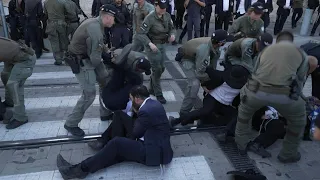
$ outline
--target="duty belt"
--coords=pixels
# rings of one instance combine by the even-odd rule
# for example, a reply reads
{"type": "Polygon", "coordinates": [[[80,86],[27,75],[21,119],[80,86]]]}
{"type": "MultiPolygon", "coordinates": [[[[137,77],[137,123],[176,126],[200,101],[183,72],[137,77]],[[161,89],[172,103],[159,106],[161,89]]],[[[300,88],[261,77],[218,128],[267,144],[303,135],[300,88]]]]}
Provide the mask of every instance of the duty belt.
{"type": "Polygon", "coordinates": [[[246,86],[249,90],[254,92],[255,94],[257,91],[261,91],[266,93],[279,94],[289,95],[290,93],[290,87],[282,86],[262,86],[258,81],[251,79],[249,79],[246,85],[246,86]]]}
{"type": "Polygon", "coordinates": [[[163,44],[167,43],[167,40],[165,39],[161,40],[151,40],[152,43],[157,44],[163,44]]]}

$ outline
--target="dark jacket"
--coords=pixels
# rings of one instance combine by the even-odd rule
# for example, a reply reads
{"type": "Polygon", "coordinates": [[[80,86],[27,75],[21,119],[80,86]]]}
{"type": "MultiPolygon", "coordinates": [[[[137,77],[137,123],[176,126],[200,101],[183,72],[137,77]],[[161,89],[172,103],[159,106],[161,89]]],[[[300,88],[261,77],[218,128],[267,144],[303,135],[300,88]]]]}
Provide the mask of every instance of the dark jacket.
{"type": "Polygon", "coordinates": [[[161,103],[155,100],[148,99],[144,105],[140,109],[138,112],[138,117],[134,123],[133,134],[133,138],[139,138],[144,137],[144,143],[146,154],[146,165],[151,166],[156,166],[162,164],[166,164],[170,163],[173,157],[173,151],[171,147],[170,138],[170,128],[168,119],[164,108],[161,103]]]}
{"type": "MultiPolygon", "coordinates": [[[[251,5],[252,3],[252,1],[250,0],[245,0],[244,7],[245,5],[245,11],[247,11],[251,5]]],[[[240,3],[241,0],[236,0],[236,11],[235,11],[236,13],[239,7],[240,3]]]]}
{"type": "MultiPolygon", "coordinates": [[[[282,8],[285,6],[286,2],[286,0],[278,0],[277,3],[278,6],[282,8]]],[[[290,5],[292,8],[293,2],[293,0],[290,0],[290,5]]]]}
{"type": "Polygon", "coordinates": [[[39,25],[40,21],[44,18],[44,14],[43,10],[42,3],[40,0],[36,2],[36,0],[26,0],[26,7],[25,11],[26,19],[26,24],[35,25],[39,25]]]}
{"type": "MultiPolygon", "coordinates": [[[[308,8],[311,9],[315,10],[319,5],[319,0],[308,0],[308,8]]],[[[318,11],[319,13],[319,8],[318,11]]]]}
{"type": "Polygon", "coordinates": [[[268,9],[268,13],[271,13],[273,10],[273,4],[272,0],[267,0],[267,2],[264,1],[266,0],[258,0],[258,2],[262,3],[264,8],[264,9],[268,9]]]}
{"type": "Polygon", "coordinates": [[[116,17],[115,16],[116,25],[115,23],[114,27],[125,27],[129,24],[131,23],[130,17],[130,13],[126,6],[127,5],[122,4],[121,6],[117,6],[114,4],[118,11],[117,13],[118,13],[116,17]]]}
{"type": "MultiPolygon", "coordinates": [[[[223,0],[216,0],[215,13],[216,14],[221,14],[219,13],[223,12],[223,0]]],[[[229,0],[229,11],[227,12],[231,13],[233,12],[234,2],[234,0],[229,0]]]]}

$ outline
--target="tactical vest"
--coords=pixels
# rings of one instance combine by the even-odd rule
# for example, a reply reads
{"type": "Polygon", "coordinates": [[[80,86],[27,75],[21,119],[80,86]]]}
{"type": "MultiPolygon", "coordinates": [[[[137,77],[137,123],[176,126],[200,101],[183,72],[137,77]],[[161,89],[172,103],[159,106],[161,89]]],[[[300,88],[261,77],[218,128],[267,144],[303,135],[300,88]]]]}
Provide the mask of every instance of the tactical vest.
{"type": "MultiPolygon", "coordinates": [[[[303,93],[302,93],[304,85],[307,79],[307,75],[309,68],[309,64],[308,60],[307,55],[302,49],[298,48],[298,49],[301,54],[303,60],[302,61],[295,74],[292,78],[291,88],[290,98],[297,100],[299,96],[303,95],[303,93]]],[[[253,73],[255,73],[259,66],[260,62],[260,58],[263,52],[264,51],[262,51],[257,58],[257,61],[254,68],[253,69],[253,73]]]]}
{"type": "Polygon", "coordinates": [[[20,57],[22,56],[17,56],[20,54],[18,53],[24,52],[30,55],[34,55],[34,51],[30,48],[25,45],[25,44],[11,40],[6,38],[0,37],[0,47],[6,47],[4,48],[0,48],[0,61],[3,62],[14,62],[19,61],[21,60],[16,58],[20,57]]]}
{"type": "Polygon", "coordinates": [[[183,54],[183,58],[186,59],[194,60],[196,55],[197,48],[202,44],[207,44],[211,39],[211,37],[204,37],[200,38],[197,38],[190,40],[181,47],[182,51],[181,51],[183,54]]]}

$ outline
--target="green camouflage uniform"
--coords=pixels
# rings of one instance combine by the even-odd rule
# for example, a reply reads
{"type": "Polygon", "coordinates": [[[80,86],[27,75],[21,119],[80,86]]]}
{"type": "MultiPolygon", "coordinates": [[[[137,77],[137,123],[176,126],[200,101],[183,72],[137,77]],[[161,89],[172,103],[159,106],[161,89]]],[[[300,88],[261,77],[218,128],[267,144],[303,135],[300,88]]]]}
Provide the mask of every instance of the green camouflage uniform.
{"type": "Polygon", "coordinates": [[[44,3],[44,12],[48,18],[46,32],[50,41],[53,53],[56,63],[61,64],[63,60],[64,54],[64,52],[68,50],[67,49],[69,41],[67,35],[67,31],[66,14],[70,14],[72,13],[70,9],[68,9],[68,6],[66,0],[46,0],[44,3]]]}
{"type": "Polygon", "coordinates": [[[258,53],[255,48],[254,49],[257,39],[253,38],[242,38],[237,40],[229,46],[226,52],[225,57],[225,61],[230,63],[233,65],[240,65],[244,67],[251,73],[255,64],[258,53]]]}
{"type": "Polygon", "coordinates": [[[234,35],[240,32],[243,33],[244,37],[250,37],[254,38],[257,37],[264,32],[264,23],[262,19],[256,20],[251,21],[251,20],[250,16],[246,15],[244,15],[235,20],[232,25],[229,29],[228,31],[229,33],[234,35]]]}
{"type": "Polygon", "coordinates": [[[154,11],[154,6],[146,1],[145,1],[142,7],[140,8],[137,2],[134,4],[133,13],[133,33],[132,50],[135,51],[141,51],[143,48],[143,43],[139,41],[136,37],[136,33],[140,31],[140,27],[145,18],[150,12],[154,11]]]}
{"type": "Polygon", "coordinates": [[[188,79],[188,84],[182,104],[180,111],[180,114],[184,114],[190,112],[193,107],[199,91],[200,83],[210,80],[207,74],[205,73],[206,67],[211,66],[216,69],[218,59],[219,59],[220,55],[220,51],[218,47],[218,49],[213,49],[211,41],[211,37],[204,37],[202,38],[197,38],[190,40],[181,47],[183,52],[183,57],[181,62],[182,68],[185,74],[188,79]]]}
{"type": "Polygon", "coordinates": [[[71,127],[77,127],[79,123],[82,119],[86,110],[90,107],[94,100],[96,95],[96,89],[95,85],[97,80],[100,86],[104,86],[106,83],[106,77],[108,77],[108,73],[104,65],[101,60],[101,54],[105,47],[103,40],[104,26],[103,28],[101,17],[85,20],[77,29],[71,41],[68,49],[70,53],[80,56],[84,65],[80,67],[80,73],[76,75],[83,93],[81,97],[78,101],[72,113],[68,117],[66,122],[66,126],[71,127]],[[90,41],[87,40],[90,39],[90,41]]]}
{"type": "Polygon", "coordinates": [[[70,10],[69,14],[66,15],[67,29],[67,35],[72,37],[76,29],[78,28],[79,24],[79,19],[78,15],[81,14],[81,11],[76,4],[71,0],[66,0],[69,11],[70,10]]]}
{"type": "Polygon", "coordinates": [[[305,101],[300,96],[302,91],[303,85],[306,80],[307,74],[309,67],[306,54],[298,49],[295,45],[287,42],[283,42],[268,47],[259,55],[257,63],[253,70],[252,77],[241,90],[240,95],[241,101],[238,112],[238,118],[235,135],[235,139],[239,149],[244,150],[247,146],[248,142],[252,140],[251,121],[253,114],[259,109],[264,106],[270,106],[275,108],[288,122],[287,131],[283,143],[283,147],[280,152],[278,158],[284,162],[290,159],[294,159],[298,157],[298,149],[306,122],[305,105],[305,101]],[[298,85],[297,88],[296,99],[290,97],[291,87],[290,87],[295,79],[298,85]]]}
{"type": "Polygon", "coordinates": [[[5,101],[9,104],[14,104],[13,111],[13,119],[16,119],[18,121],[24,122],[28,120],[25,110],[24,97],[24,84],[27,78],[31,76],[36,62],[36,57],[33,50],[24,44],[20,43],[4,38],[0,38],[0,46],[5,48],[0,48],[0,61],[4,62],[4,67],[1,73],[1,79],[5,87],[5,101]],[[18,48],[11,48],[16,47],[18,48]]]}
{"type": "Polygon", "coordinates": [[[152,67],[152,72],[150,84],[150,91],[153,92],[156,97],[163,97],[162,88],[161,90],[160,80],[161,76],[165,69],[164,64],[164,60],[167,59],[165,49],[165,45],[168,41],[168,39],[171,35],[175,35],[176,31],[175,31],[173,23],[171,19],[171,15],[169,13],[165,13],[160,19],[156,12],[152,11],[145,19],[140,28],[142,30],[138,33],[136,38],[142,42],[146,48],[145,50],[152,67]],[[153,52],[148,45],[151,42],[157,46],[158,50],[157,52],[153,52]]]}

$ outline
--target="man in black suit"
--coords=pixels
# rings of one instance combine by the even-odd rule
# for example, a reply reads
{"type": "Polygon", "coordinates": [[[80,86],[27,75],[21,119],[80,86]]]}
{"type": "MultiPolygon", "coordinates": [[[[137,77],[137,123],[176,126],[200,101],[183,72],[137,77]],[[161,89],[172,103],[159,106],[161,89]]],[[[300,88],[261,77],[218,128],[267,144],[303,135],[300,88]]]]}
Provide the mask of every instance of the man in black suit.
{"type": "Polygon", "coordinates": [[[262,3],[264,8],[264,12],[261,18],[264,22],[264,29],[266,33],[266,28],[269,26],[270,22],[270,14],[273,10],[273,4],[272,0],[258,0],[258,2],[262,3]]]}
{"type": "Polygon", "coordinates": [[[274,28],[274,35],[276,35],[281,32],[286,21],[288,16],[290,15],[290,11],[293,3],[293,0],[278,0],[277,3],[278,7],[279,5],[277,12],[277,16],[274,28]]]}
{"type": "Polygon", "coordinates": [[[57,158],[57,164],[59,171],[64,179],[84,178],[89,174],[123,161],[132,161],[144,164],[148,166],[156,166],[162,164],[166,164],[170,163],[173,157],[173,153],[170,142],[170,128],[167,116],[164,108],[160,102],[150,99],[148,90],[145,86],[141,85],[133,88],[130,93],[130,98],[132,102],[132,108],[137,114],[137,118],[135,121],[131,138],[117,137],[108,142],[103,149],[93,156],[76,165],[72,165],[69,163],[59,154],[57,158]]]}
{"type": "Polygon", "coordinates": [[[216,1],[215,12],[215,18],[216,16],[215,25],[215,29],[222,29],[222,28],[227,31],[228,29],[229,24],[232,19],[233,14],[234,0],[229,0],[229,4],[227,1],[222,0],[218,0],[216,1]]]}
{"type": "Polygon", "coordinates": [[[235,10],[236,14],[235,19],[236,19],[244,15],[251,6],[253,4],[252,1],[253,0],[236,0],[236,12],[235,10]]]}
{"type": "Polygon", "coordinates": [[[244,85],[247,81],[249,75],[249,71],[245,68],[239,65],[234,65],[229,67],[223,71],[219,71],[212,68],[206,68],[206,72],[211,80],[201,84],[205,92],[204,94],[205,96],[203,100],[203,107],[200,109],[192,111],[177,118],[170,117],[169,119],[171,127],[181,123],[181,125],[186,125],[193,122],[198,119],[202,119],[212,115],[212,111],[217,114],[221,114],[226,119],[225,123],[231,120],[231,118],[236,116],[236,110],[231,106],[234,99],[240,92],[240,90],[244,85]]]}

